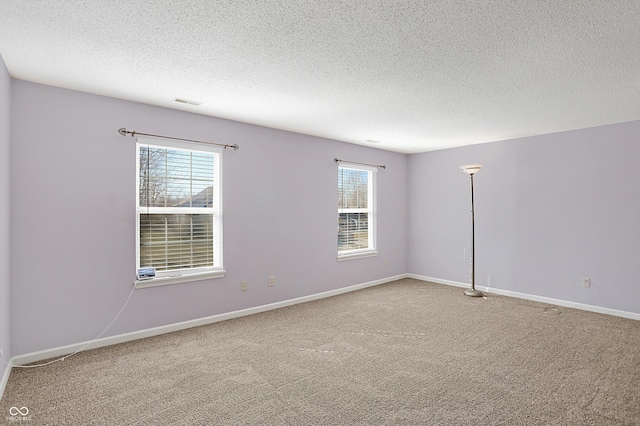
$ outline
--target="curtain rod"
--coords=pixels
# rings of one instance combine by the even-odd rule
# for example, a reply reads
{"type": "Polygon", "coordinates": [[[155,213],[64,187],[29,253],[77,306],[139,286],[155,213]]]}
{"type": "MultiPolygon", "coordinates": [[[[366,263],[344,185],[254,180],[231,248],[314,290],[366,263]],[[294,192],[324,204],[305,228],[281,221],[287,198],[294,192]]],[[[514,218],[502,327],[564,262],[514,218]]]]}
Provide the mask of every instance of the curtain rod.
{"type": "Polygon", "coordinates": [[[195,140],[166,136],[150,134],[133,131],[129,131],[125,128],[121,128],[117,131],[123,136],[130,134],[133,138],[136,135],[141,135],[169,139],[184,141],[199,143],[206,144],[221,146],[225,148],[232,148],[237,151],[240,147],[236,144],[231,145],[225,144],[195,140]]]}
{"type": "Polygon", "coordinates": [[[386,165],[378,165],[365,163],[361,163],[348,160],[344,160],[336,158],[334,158],[334,162],[338,163],[343,161],[354,164],[364,165],[371,166],[379,168],[386,169],[386,165]]]}

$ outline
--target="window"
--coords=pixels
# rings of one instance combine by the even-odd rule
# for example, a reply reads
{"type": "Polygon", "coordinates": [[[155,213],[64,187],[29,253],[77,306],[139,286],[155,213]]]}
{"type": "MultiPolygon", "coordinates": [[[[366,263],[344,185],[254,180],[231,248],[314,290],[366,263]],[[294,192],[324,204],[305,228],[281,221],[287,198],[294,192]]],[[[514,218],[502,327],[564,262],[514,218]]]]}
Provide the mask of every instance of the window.
{"type": "Polygon", "coordinates": [[[135,281],[137,287],[143,287],[225,276],[222,266],[221,154],[220,150],[206,145],[180,142],[161,142],[139,138],[137,144],[137,219],[136,223],[137,269],[151,267],[156,269],[156,278],[135,281]]]}
{"type": "Polygon", "coordinates": [[[341,162],[338,168],[338,240],[337,244],[338,254],[338,260],[343,260],[376,255],[375,238],[375,179],[377,168],[370,168],[341,162]]]}

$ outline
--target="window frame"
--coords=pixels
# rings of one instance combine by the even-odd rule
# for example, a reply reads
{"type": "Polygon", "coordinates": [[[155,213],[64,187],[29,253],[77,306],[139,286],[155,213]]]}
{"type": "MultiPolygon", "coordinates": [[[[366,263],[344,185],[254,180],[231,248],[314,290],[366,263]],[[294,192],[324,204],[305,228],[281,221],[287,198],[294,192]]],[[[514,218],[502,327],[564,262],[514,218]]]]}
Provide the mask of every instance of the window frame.
{"type": "Polygon", "coordinates": [[[222,176],[222,149],[211,145],[180,141],[169,141],[138,137],[136,143],[136,218],[135,222],[136,266],[136,271],[148,265],[140,265],[140,231],[141,215],[150,213],[155,214],[175,215],[186,214],[212,214],[213,252],[213,266],[187,268],[162,271],[156,271],[155,278],[141,279],[134,279],[135,288],[141,288],[180,283],[224,277],[226,272],[223,267],[223,249],[222,176]],[[140,206],[140,153],[141,147],[146,147],[195,152],[201,152],[214,155],[213,178],[214,186],[212,207],[158,207],[140,206]]]}
{"type": "MultiPolygon", "coordinates": [[[[338,207],[337,215],[338,221],[341,213],[367,213],[367,247],[363,248],[347,250],[340,250],[337,246],[337,260],[342,261],[370,257],[377,256],[378,252],[377,247],[377,176],[378,168],[374,166],[369,166],[341,161],[338,165],[338,182],[336,186],[339,198],[340,192],[340,169],[346,169],[367,172],[367,208],[342,208],[338,207]]],[[[338,222],[338,231],[337,238],[338,240],[340,231],[338,222]]]]}

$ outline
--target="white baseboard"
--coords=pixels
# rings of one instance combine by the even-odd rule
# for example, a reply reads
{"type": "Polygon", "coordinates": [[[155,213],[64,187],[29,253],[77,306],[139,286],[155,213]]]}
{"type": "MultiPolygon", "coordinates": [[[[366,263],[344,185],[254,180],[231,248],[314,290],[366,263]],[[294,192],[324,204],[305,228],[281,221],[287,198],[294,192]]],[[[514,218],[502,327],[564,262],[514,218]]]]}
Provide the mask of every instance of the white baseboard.
{"type": "Polygon", "coordinates": [[[1,400],[7,383],[11,372],[12,366],[12,360],[10,359],[8,363],[5,364],[4,360],[0,360],[1,364],[0,365],[4,365],[4,370],[2,376],[1,378],[0,376],[0,400],[1,400]]]}
{"type": "MultiPolygon", "coordinates": [[[[476,289],[489,294],[496,294],[555,305],[599,313],[632,319],[636,320],[640,320],[640,313],[636,313],[618,310],[580,303],[534,295],[489,287],[476,286],[476,289]]],[[[412,274],[405,274],[409,278],[441,284],[459,287],[469,288],[471,284],[412,274]]]]}
{"type": "Polygon", "coordinates": [[[441,279],[430,277],[413,274],[407,274],[407,278],[409,278],[441,284],[458,287],[465,288],[469,287],[469,284],[465,284],[460,282],[448,280],[441,279]]]}
{"type": "Polygon", "coordinates": [[[11,359],[13,366],[18,366],[53,358],[61,357],[75,352],[79,350],[87,350],[154,336],[171,332],[245,316],[281,308],[350,292],[406,278],[407,274],[403,274],[386,278],[306,296],[240,310],[182,322],[118,335],[59,347],[16,356],[11,359]]]}

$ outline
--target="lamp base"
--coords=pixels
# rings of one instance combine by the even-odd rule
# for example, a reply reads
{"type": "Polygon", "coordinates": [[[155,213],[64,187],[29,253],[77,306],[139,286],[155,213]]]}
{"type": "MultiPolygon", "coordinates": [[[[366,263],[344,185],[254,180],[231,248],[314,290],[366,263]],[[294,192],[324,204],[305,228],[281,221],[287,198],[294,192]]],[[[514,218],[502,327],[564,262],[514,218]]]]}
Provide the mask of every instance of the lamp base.
{"type": "Polygon", "coordinates": [[[469,289],[464,291],[464,295],[472,297],[480,297],[484,296],[483,293],[477,290],[473,289],[469,289]]]}

